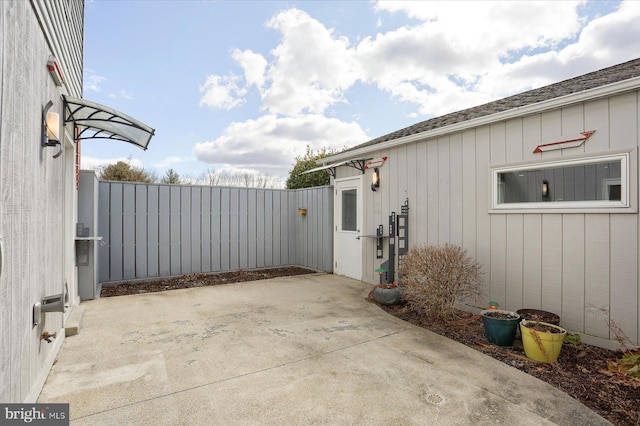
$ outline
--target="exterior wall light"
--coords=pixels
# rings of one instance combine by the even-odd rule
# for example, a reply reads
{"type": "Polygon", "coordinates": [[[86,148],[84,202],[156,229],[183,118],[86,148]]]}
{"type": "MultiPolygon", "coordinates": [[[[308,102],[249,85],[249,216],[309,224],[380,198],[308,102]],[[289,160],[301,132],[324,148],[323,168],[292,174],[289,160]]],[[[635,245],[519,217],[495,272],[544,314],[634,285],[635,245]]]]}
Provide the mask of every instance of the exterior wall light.
{"type": "Polygon", "coordinates": [[[372,175],[372,179],[371,190],[375,192],[380,185],[380,179],[379,170],[378,168],[374,168],[372,175]]]}
{"type": "Polygon", "coordinates": [[[542,187],[542,198],[544,199],[548,199],[549,197],[549,185],[547,180],[543,180],[542,187]]]}
{"type": "Polygon", "coordinates": [[[60,125],[60,117],[58,113],[51,111],[49,111],[53,105],[53,103],[50,99],[43,109],[42,116],[43,125],[41,145],[43,147],[52,147],[59,146],[58,152],[52,158],[58,158],[62,153],[62,146],[59,139],[60,125]]]}

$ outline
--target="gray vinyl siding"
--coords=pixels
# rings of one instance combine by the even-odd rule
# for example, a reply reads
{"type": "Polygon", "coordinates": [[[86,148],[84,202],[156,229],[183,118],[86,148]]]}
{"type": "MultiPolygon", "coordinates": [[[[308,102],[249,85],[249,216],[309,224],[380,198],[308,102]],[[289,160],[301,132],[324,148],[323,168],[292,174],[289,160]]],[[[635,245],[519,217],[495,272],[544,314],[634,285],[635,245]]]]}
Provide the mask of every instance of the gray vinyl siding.
{"type": "Polygon", "coordinates": [[[148,184],[103,181],[99,183],[99,233],[103,240],[99,247],[99,272],[98,279],[100,283],[204,273],[296,265],[328,272],[332,272],[332,206],[331,188],[324,187],[293,191],[285,190],[230,188],[203,186],[148,184]],[[305,217],[298,214],[298,207],[307,207],[308,213],[305,217]]]}
{"type": "MultiPolygon", "coordinates": [[[[47,43],[52,55],[56,58],[63,73],[68,94],[75,97],[82,97],[83,53],[84,1],[64,1],[30,0],[32,6],[40,25],[42,31],[45,35],[47,43]]],[[[43,61],[46,65],[47,56],[43,61]]]]}
{"type": "MultiPolygon", "coordinates": [[[[483,265],[485,293],[474,305],[482,308],[491,300],[497,300],[505,309],[536,308],[559,313],[564,326],[573,331],[613,341],[607,322],[613,319],[636,344],[640,337],[638,258],[639,223],[637,213],[490,213],[491,166],[529,160],[554,159],[593,152],[638,148],[639,117],[638,90],[627,93],[490,124],[434,138],[371,152],[368,157],[389,157],[380,169],[381,186],[376,193],[365,189],[365,233],[373,233],[380,223],[386,226],[390,212],[398,212],[405,198],[409,198],[410,245],[452,243],[461,245],[483,265]],[[586,130],[597,130],[581,147],[533,154],[533,149],[543,141],[567,134],[574,134],[586,130]]],[[[375,284],[379,279],[374,271],[382,261],[375,258],[374,240],[364,241],[363,280],[375,284]]],[[[637,199],[638,189],[636,162],[638,149],[632,151],[631,189],[633,198],[637,199]]],[[[347,167],[338,167],[337,177],[342,178],[359,172],[347,167]]]]}
{"type": "MultiPolygon", "coordinates": [[[[74,51],[78,61],[82,61],[82,1],[49,2],[35,1],[0,1],[0,132],[0,342],[0,402],[15,403],[34,400],[48,371],[47,363],[55,356],[57,345],[39,341],[41,331],[60,332],[63,326],[63,314],[57,313],[47,314],[46,323],[34,327],[32,323],[32,306],[44,296],[60,293],[63,289],[65,277],[64,265],[70,254],[64,252],[66,234],[73,231],[65,228],[65,177],[68,151],[58,159],[51,158],[57,148],[42,148],[40,144],[42,132],[42,108],[51,99],[54,103],[52,110],[62,114],[61,88],[56,87],[46,68],[47,59],[52,53],[52,32],[56,32],[58,41],[74,51]],[[40,17],[35,11],[45,8],[47,14],[61,16],[66,9],[71,27],[57,20],[51,21],[46,32],[41,26],[40,17]]],[[[82,72],[78,68],[62,68],[66,78],[81,82],[82,72]]],[[[69,290],[73,288],[75,282],[69,282],[69,290]]]]}

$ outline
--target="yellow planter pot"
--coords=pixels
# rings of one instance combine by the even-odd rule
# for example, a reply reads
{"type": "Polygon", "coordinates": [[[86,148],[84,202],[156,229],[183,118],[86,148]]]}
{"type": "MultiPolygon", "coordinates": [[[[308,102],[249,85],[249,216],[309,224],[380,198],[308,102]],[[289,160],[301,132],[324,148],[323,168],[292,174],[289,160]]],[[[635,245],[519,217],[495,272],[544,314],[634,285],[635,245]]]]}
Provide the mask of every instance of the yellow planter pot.
{"type": "Polygon", "coordinates": [[[538,324],[554,328],[560,331],[559,333],[553,333],[534,329],[524,326],[521,322],[520,328],[525,355],[529,358],[535,361],[547,363],[552,363],[556,361],[561,351],[564,339],[567,333],[565,329],[555,325],[543,322],[528,321],[529,324],[538,324]]]}

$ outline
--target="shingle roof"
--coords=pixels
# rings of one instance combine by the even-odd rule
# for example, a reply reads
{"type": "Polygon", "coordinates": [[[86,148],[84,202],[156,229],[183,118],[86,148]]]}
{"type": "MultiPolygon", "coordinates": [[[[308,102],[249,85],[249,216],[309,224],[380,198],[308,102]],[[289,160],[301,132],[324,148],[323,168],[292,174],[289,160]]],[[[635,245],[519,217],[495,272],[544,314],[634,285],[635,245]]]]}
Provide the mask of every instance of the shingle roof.
{"type": "Polygon", "coordinates": [[[550,85],[528,91],[495,101],[430,119],[393,132],[345,150],[345,152],[412,135],[442,127],[536,103],[576,93],[640,76],[640,58],[550,85]]]}

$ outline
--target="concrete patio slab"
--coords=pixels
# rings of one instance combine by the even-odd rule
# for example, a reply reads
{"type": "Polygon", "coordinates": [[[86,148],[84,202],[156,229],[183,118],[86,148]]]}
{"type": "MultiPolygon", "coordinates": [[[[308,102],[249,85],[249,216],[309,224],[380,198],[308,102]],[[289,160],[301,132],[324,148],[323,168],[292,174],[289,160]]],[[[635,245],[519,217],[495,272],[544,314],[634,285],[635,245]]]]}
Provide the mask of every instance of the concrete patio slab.
{"type": "Polygon", "coordinates": [[[178,425],[329,424],[522,424],[596,425],[609,423],[593,412],[554,387],[465,346],[395,318],[365,300],[372,286],[340,276],[322,274],[83,301],[82,327],[78,335],[66,338],[38,401],[42,403],[69,402],[72,425],[178,425]]]}

